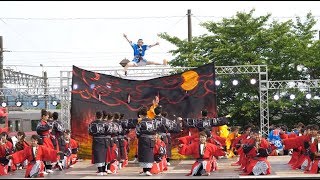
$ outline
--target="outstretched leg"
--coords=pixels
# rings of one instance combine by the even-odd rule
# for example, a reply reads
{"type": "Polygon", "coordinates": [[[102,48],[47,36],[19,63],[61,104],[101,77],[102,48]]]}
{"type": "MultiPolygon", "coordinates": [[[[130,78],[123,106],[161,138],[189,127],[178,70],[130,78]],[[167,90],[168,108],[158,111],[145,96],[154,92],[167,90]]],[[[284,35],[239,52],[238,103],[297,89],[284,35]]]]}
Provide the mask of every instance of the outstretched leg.
{"type": "Polygon", "coordinates": [[[127,63],[125,67],[124,66],[125,75],[127,75],[127,69],[130,67],[136,67],[137,65],[137,63],[130,61],[132,62],[127,63]]]}
{"type": "Polygon", "coordinates": [[[166,59],[164,59],[162,64],[160,63],[159,63],[152,61],[147,61],[147,65],[167,65],[168,64],[166,59]]]}

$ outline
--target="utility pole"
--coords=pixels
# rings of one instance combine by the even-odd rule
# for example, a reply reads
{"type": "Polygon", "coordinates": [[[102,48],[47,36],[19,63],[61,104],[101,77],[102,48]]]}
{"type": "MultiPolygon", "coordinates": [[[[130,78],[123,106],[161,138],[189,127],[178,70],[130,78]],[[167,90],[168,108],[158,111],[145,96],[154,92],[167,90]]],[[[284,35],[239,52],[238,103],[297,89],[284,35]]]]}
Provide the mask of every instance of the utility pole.
{"type": "Polygon", "coordinates": [[[48,88],[47,90],[48,86],[47,80],[48,80],[47,76],[47,72],[45,71],[43,71],[44,86],[44,91],[45,97],[44,95],[45,99],[45,109],[48,109],[48,88]]]}
{"type": "Polygon", "coordinates": [[[188,17],[188,42],[191,42],[192,40],[192,30],[191,17],[192,13],[191,15],[191,9],[188,9],[187,13],[188,17]]]}
{"type": "Polygon", "coordinates": [[[44,68],[43,64],[40,64],[40,67],[42,67],[42,76],[43,80],[44,92],[45,108],[46,109],[48,109],[48,84],[47,80],[48,80],[47,76],[47,72],[43,70],[45,69],[44,68]]]}
{"type": "Polygon", "coordinates": [[[1,90],[0,93],[1,91],[0,101],[3,102],[4,98],[3,85],[4,81],[3,70],[3,51],[4,53],[3,46],[3,39],[1,35],[0,37],[0,86],[1,90]]]}

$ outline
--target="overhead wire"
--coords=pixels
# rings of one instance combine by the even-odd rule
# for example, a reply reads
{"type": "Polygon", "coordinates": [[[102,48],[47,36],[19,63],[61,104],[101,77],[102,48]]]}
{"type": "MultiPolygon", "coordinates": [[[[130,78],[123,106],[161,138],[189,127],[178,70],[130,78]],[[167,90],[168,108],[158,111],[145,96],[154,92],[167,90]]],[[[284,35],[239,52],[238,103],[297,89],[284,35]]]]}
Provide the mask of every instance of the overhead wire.
{"type": "Polygon", "coordinates": [[[182,16],[149,16],[151,17],[145,16],[141,16],[143,17],[91,17],[73,18],[35,18],[27,17],[29,18],[23,17],[0,17],[1,19],[12,20],[32,20],[49,21],[57,21],[74,20],[120,20],[137,19],[160,19],[171,18],[175,18],[184,17],[182,16]]]}
{"type": "MultiPolygon", "coordinates": [[[[163,31],[167,33],[171,32],[174,27],[177,27],[175,26],[187,17],[187,15],[185,15],[177,21],[172,25],[165,31],[163,31]]],[[[158,42],[160,39],[160,38],[158,35],[157,38],[158,42]]],[[[163,50],[163,49],[160,45],[160,49],[163,50]]],[[[166,53],[168,53],[167,51],[166,53]]]]}
{"type": "MultiPolygon", "coordinates": [[[[129,51],[125,52],[125,51],[116,52],[118,51],[107,51],[93,52],[77,51],[42,51],[38,50],[40,51],[24,50],[10,50],[10,52],[23,53],[49,53],[47,54],[53,53],[70,54],[75,53],[80,54],[78,53],[89,54],[91,53],[96,54],[104,54],[117,53],[121,54],[122,53],[129,53],[129,51]]],[[[159,53],[165,53],[163,52],[156,52],[159,53]]]]}
{"type": "MultiPolygon", "coordinates": [[[[12,30],[11,31],[18,35],[18,38],[23,39],[21,40],[27,39],[25,37],[13,29],[8,23],[3,20],[5,19],[0,18],[1,22],[2,22],[8,27],[12,30]]],[[[26,41],[30,43],[29,44],[33,45],[34,47],[33,41],[29,40],[26,41]]],[[[56,63],[50,60],[50,56],[48,59],[48,61],[53,63],[56,64],[56,63]]],[[[13,52],[11,50],[8,52],[13,52]]]]}
{"type": "MultiPolygon", "coordinates": [[[[139,17],[81,17],[71,18],[73,17],[59,18],[50,18],[26,17],[0,17],[0,19],[5,20],[26,20],[45,21],[60,21],[79,20],[128,20],[133,19],[131,20],[140,19],[158,19],[175,18],[186,17],[184,16],[143,16],[139,17]]],[[[225,16],[205,15],[199,15],[196,17],[203,18],[214,18],[219,19],[226,18],[230,18],[233,16],[225,16]]],[[[303,17],[307,17],[305,16],[271,16],[274,18],[285,19],[290,18],[303,17]]],[[[313,17],[318,18],[320,17],[320,15],[313,15],[313,17]]]]}
{"type": "MultiPolygon", "coordinates": [[[[178,23],[179,23],[184,19],[186,18],[186,15],[182,16],[166,16],[134,17],[98,17],[90,18],[86,17],[78,18],[33,18],[27,17],[29,18],[23,17],[24,18],[18,17],[0,17],[0,20],[6,25],[11,28],[12,32],[16,33],[17,34],[19,38],[24,39],[26,38],[19,33],[14,30],[13,29],[5,20],[49,20],[47,21],[56,20],[107,20],[118,19],[116,20],[123,19],[153,19],[174,18],[181,18],[168,28],[170,30],[164,31],[167,32],[171,31],[178,23]]],[[[110,52],[106,51],[98,52],[86,52],[82,51],[78,52],[68,51],[42,51],[14,50],[10,50],[10,52],[19,53],[46,53],[51,54],[49,53],[56,54],[71,54],[75,53],[80,54],[90,53],[95,54],[115,54],[130,53],[128,52],[110,52]]],[[[199,18],[227,18],[227,16],[196,16],[192,16],[196,19],[201,23],[204,22],[199,18]]],[[[293,18],[298,16],[271,16],[274,18],[293,18]]],[[[55,64],[57,64],[51,60],[55,59],[55,60],[59,58],[53,58],[52,57],[45,59],[47,60],[55,64]]],[[[156,54],[168,53],[169,52],[152,52],[156,54]]],[[[75,58],[71,58],[67,57],[65,58],[60,58],[65,60],[70,59],[77,59],[75,58]]],[[[161,40],[160,39],[157,35],[157,41],[161,40]]],[[[320,16],[316,15],[312,17],[320,17],[320,16]]],[[[98,58],[96,57],[87,57],[90,58],[98,58]]],[[[163,49],[161,46],[158,48],[163,49]]],[[[29,39],[28,42],[30,42],[29,39]]]]}

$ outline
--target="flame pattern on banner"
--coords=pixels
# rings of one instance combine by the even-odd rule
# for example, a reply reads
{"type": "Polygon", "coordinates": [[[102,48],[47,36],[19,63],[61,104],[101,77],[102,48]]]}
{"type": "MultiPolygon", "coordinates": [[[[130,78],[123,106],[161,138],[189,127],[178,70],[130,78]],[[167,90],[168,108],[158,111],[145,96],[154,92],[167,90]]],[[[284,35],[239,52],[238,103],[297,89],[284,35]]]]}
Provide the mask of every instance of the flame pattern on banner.
{"type": "MultiPolygon", "coordinates": [[[[214,83],[215,77],[214,64],[211,63],[188,71],[180,73],[144,81],[129,80],[89,71],[73,66],[72,87],[78,87],[72,90],[71,101],[71,123],[72,137],[79,142],[80,146],[79,156],[83,158],[91,158],[91,138],[88,133],[88,124],[95,119],[95,112],[104,110],[112,113],[116,112],[123,113],[125,118],[137,118],[137,112],[141,106],[145,106],[150,107],[155,96],[159,97],[159,103],[168,114],[168,119],[173,119],[177,117],[185,117],[196,118],[200,117],[202,108],[207,109],[209,117],[217,117],[216,94],[216,88],[214,83]]],[[[173,150],[172,155],[174,159],[179,159],[185,157],[178,154],[176,141],[173,140],[178,137],[188,135],[188,131],[185,130],[181,133],[172,135],[173,150]]],[[[135,155],[137,142],[134,130],[129,133],[130,143],[129,159],[135,155]]]]}

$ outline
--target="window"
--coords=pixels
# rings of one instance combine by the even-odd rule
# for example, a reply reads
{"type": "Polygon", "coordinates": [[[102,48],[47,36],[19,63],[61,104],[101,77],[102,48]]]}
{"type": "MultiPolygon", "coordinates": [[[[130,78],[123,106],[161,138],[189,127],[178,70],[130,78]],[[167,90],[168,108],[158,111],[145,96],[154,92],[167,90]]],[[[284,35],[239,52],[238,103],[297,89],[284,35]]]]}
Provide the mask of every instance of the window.
{"type": "Polygon", "coordinates": [[[16,120],[15,123],[15,130],[17,133],[20,129],[20,120],[16,120]]]}
{"type": "Polygon", "coordinates": [[[8,128],[6,126],[6,122],[7,118],[5,117],[0,117],[0,128],[8,128]]]}
{"type": "Polygon", "coordinates": [[[36,128],[38,124],[40,121],[41,120],[31,120],[31,129],[32,131],[36,131],[36,128]]]}
{"type": "Polygon", "coordinates": [[[0,124],[5,124],[6,121],[6,117],[0,117],[0,124]]]}
{"type": "Polygon", "coordinates": [[[13,126],[12,121],[8,121],[8,125],[10,133],[11,132],[13,132],[13,126]]]}

